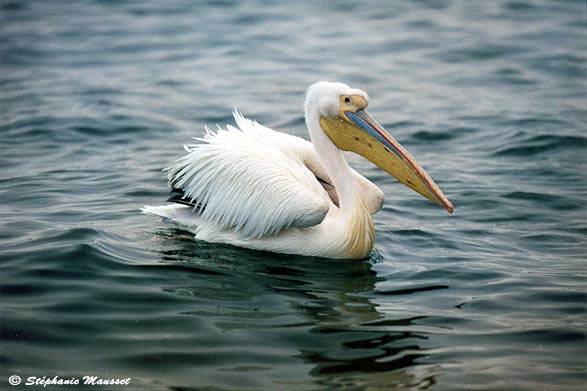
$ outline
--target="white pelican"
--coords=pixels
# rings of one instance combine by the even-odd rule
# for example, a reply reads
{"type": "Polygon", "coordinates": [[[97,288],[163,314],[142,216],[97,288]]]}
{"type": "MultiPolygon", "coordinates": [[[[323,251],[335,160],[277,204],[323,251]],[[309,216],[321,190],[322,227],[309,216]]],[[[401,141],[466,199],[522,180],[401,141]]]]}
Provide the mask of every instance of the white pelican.
{"type": "Polygon", "coordinates": [[[144,207],[145,213],[167,218],[195,234],[195,238],[200,240],[274,252],[343,259],[359,259],[367,257],[373,249],[375,237],[372,215],[382,207],[384,195],[378,187],[350,167],[341,151],[352,151],[361,155],[404,184],[452,213],[453,205],[414,158],[365,111],[369,98],[365,92],[343,84],[323,81],[308,87],[305,103],[305,118],[311,141],[272,130],[244,117],[235,109],[234,116],[239,129],[229,126],[214,133],[209,130],[198,144],[185,146],[187,154],[167,169],[170,187],[177,193],[166,206],[144,207]]]}

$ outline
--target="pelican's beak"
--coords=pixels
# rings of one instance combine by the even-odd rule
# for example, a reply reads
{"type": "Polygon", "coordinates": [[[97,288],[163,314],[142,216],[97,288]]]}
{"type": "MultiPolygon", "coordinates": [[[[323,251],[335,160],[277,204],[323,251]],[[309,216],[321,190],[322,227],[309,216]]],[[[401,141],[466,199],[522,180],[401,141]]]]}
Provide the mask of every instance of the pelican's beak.
{"type": "Polygon", "coordinates": [[[453,213],[454,207],[432,179],[418,162],[380,125],[363,109],[351,111],[343,111],[335,118],[321,118],[320,122],[324,130],[330,138],[340,149],[357,153],[369,160],[383,170],[397,179],[402,183],[435,203],[445,208],[449,213],[453,213]]]}

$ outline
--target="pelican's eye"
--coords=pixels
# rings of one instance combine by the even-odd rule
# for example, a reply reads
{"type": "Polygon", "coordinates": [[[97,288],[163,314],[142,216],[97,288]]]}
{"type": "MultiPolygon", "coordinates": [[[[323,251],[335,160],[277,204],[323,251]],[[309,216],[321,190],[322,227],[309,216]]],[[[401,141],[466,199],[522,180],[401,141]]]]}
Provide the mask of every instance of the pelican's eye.
{"type": "Polygon", "coordinates": [[[347,97],[344,98],[344,102],[346,103],[350,103],[351,102],[351,98],[347,96],[347,97]]]}

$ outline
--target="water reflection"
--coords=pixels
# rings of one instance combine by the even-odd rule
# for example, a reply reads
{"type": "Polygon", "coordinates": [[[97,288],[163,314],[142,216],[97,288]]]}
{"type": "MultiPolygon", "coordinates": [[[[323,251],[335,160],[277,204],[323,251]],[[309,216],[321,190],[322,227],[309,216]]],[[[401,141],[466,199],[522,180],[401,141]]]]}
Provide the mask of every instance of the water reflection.
{"type": "MultiPolygon", "coordinates": [[[[253,354],[256,349],[263,349],[268,345],[282,346],[287,351],[296,351],[295,358],[311,366],[310,373],[321,385],[338,388],[351,385],[371,389],[402,389],[408,387],[427,388],[435,383],[436,370],[434,366],[425,363],[428,354],[421,343],[429,339],[429,334],[417,330],[414,323],[426,316],[393,319],[379,312],[377,303],[384,295],[374,294],[376,283],[381,280],[373,269],[372,261],[351,262],[266,253],[194,241],[189,233],[178,230],[166,230],[158,233],[161,243],[161,262],[170,267],[182,267],[191,273],[190,284],[165,289],[174,294],[193,297],[196,301],[192,310],[185,312],[186,315],[204,317],[227,336],[226,343],[230,343],[229,334],[247,332],[251,343],[246,347],[253,354]]],[[[260,366],[271,363],[256,363],[260,366]]]]}
{"type": "Polygon", "coordinates": [[[303,352],[304,359],[314,362],[316,366],[312,374],[328,379],[328,383],[340,387],[351,384],[364,386],[369,389],[402,389],[414,387],[423,390],[434,383],[434,372],[429,368],[417,368],[421,364],[418,359],[424,358],[428,355],[419,345],[419,341],[429,339],[426,335],[408,330],[405,325],[410,324],[412,319],[398,319],[397,324],[404,325],[402,329],[394,331],[378,328],[377,325],[364,324],[354,328],[341,327],[332,329],[319,327],[312,331],[324,338],[332,339],[331,350],[326,352],[308,351],[303,352]]]}

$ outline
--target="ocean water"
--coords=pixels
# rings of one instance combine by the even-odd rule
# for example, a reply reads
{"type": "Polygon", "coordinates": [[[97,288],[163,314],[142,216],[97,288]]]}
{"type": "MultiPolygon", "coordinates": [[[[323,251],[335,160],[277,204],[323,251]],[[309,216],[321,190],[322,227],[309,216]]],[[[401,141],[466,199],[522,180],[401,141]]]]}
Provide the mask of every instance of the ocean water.
{"type": "Polygon", "coordinates": [[[585,2],[566,0],[298,2],[286,1],[0,1],[0,389],[80,389],[84,386],[25,386],[30,377],[128,379],[130,384],[109,386],[117,390],[583,390],[587,383],[587,173],[587,35],[585,2]],[[232,108],[274,129],[305,137],[303,94],[308,85],[322,79],[342,81],[370,92],[370,113],[420,161],[456,206],[452,217],[357,156],[347,155],[352,166],[381,186],[388,199],[375,220],[378,241],[369,260],[343,261],[271,254],[199,242],[167,222],[139,213],[141,206],[162,204],[168,195],[164,168],[184,153],[182,146],[203,133],[204,126],[233,124],[232,108]],[[9,386],[10,376],[22,378],[19,386],[9,386]]]}

